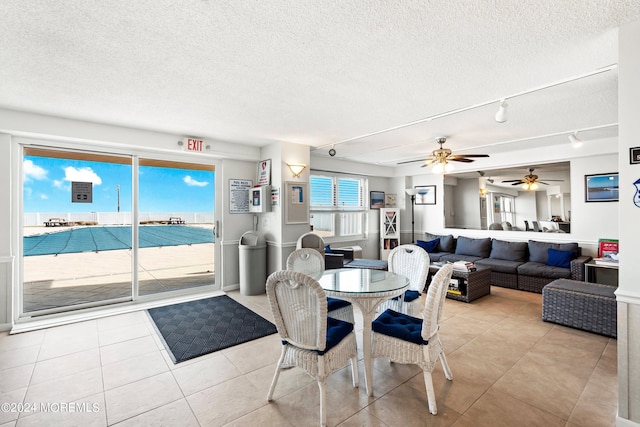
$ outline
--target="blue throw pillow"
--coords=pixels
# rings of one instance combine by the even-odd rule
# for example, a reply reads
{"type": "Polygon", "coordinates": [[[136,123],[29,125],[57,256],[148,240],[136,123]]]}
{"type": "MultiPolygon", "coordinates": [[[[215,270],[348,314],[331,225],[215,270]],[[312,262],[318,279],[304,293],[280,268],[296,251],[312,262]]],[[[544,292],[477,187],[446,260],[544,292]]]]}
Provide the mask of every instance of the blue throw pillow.
{"type": "Polygon", "coordinates": [[[428,241],[417,240],[417,245],[419,246],[429,253],[431,253],[435,252],[440,242],[440,238],[436,238],[436,239],[428,241]]]}
{"type": "Polygon", "coordinates": [[[548,256],[547,265],[565,268],[570,268],[570,263],[575,257],[575,252],[571,251],[566,251],[549,248],[548,251],[548,256]]]}
{"type": "Polygon", "coordinates": [[[327,245],[326,245],[324,249],[325,253],[332,253],[332,249],[331,249],[329,244],[327,245]]]}

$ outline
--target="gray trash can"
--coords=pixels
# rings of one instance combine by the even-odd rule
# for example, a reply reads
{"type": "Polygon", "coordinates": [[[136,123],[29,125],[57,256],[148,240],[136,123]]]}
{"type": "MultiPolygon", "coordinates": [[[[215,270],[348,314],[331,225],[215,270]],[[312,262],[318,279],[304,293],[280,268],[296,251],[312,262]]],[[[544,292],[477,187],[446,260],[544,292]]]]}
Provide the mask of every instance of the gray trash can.
{"type": "Polygon", "coordinates": [[[241,295],[257,295],[266,293],[266,244],[264,238],[258,233],[254,231],[248,231],[241,236],[239,244],[239,269],[240,289],[241,295]]]}

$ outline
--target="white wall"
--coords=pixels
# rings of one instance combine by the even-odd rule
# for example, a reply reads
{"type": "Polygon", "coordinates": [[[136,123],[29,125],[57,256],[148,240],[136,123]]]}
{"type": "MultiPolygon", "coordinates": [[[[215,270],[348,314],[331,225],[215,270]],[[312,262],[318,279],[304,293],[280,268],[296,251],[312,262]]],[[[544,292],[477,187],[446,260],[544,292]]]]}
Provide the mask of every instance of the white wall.
{"type": "MultiPolygon", "coordinates": [[[[638,279],[638,262],[640,258],[640,228],[637,223],[640,216],[640,208],[633,203],[633,196],[635,192],[634,182],[640,178],[640,164],[631,165],[629,159],[629,148],[640,146],[640,121],[637,116],[640,109],[640,47],[640,21],[621,27],[619,31],[619,149],[620,155],[618,159],[620,194],[619,210],[620,246],[619,286],[616,292],[618,303],[618,414],[617,426],[640,426],[640,283],[638,279]]],[[[615,215],[605,217],[600,212],[600,217],[595,219],[596,229],[602,226],[610,227],[613,222],[617,223],[615,215]]],[[[611,172],[602,168],[602,172],[611,172]]]]}

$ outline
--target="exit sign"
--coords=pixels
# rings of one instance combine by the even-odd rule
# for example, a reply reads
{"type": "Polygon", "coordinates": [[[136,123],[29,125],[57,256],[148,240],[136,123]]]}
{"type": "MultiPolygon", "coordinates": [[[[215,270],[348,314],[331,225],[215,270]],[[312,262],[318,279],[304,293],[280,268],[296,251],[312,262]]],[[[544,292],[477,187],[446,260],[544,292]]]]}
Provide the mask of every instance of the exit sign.
{"type": "Polygon", "coordinates": [[[204,141],[201,139],[187,138],[182,139],[183,144],[183,148],[187,151],[191,151],[202,152],[205,147],[204,141]]]}

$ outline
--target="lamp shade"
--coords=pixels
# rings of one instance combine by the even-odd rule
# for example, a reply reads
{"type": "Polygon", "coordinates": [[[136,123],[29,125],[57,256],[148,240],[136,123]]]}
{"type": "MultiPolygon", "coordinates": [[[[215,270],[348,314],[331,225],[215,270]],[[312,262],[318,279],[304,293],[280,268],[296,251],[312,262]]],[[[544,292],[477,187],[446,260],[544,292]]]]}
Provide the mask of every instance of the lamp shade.
{"type": "Polygon", "coordinates": [[[299,177],[300,175],[306,167],[306,165],[302,164],[287,164],[287,165],[295,178],[299,177]]]}
{"type": "Polygon", "coordinates": [[[407,195],[411,196],[415,196],[418,192],[418,189],[414,188],[409,188],[405,189],[407,195]]]}

